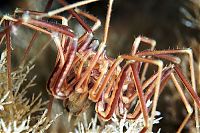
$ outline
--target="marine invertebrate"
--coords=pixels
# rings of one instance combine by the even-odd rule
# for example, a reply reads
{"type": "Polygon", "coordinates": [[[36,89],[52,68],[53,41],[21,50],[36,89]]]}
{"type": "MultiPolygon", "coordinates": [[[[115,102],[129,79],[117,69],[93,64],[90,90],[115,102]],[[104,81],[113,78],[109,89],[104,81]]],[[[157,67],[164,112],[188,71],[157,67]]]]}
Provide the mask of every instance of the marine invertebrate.
{"type": "MultiPolygon", "coordinates": [[[[198,96],[195,92],[196,90],[196,86],[194,73],[192,51],[189,49],[163,50],[154,50],[155,46],[155,41],[146,37],[140,36],[135,39],[130,55],[121,55],[115,59],[107,57],[105,48],[108,34],[108,30],[112,6],[112,0],[109,1],[109,5],[105,27],[103,39],[100,44],[98,40],[93,40],[93,33],[100,25],[100,21],[95,17],[90,14],[85,13],[77,9],[75,10],[71,9],[97,0],[86,0],[68,6],[64,1],[60,1],[61,4],[66,5],[62,8],[45,13],[41,12],[29,11],[27,12],[33,16],[32,18],[24,19],[20,16],[16,18],[9,16],[4,16],[1,22],[5,22],[4,31],[1,33],[6,33],[6,38],[8,51],[8,55],[10,55],[10,41],[9,30],[11,26],[20,24],[24,25],[51,36],[56,44],[58,51],[57,59],[55,64],[55,68],[48,82],[48,90],[53,97],[63,100],[65,108],[74,114],[78,114],[86,108],[92,102],[96,102],[96,111],[100,118],[108,121],[115,112],[118,116],[122,116],[124,112],[125,107],[128,111],[127,118],[132,119],[136,119],[142,112],[144,119],[144,127],[142,131],[151,130],[159,95],[162,91],[169,78],[173,81],[186,107],[188,114],[179,129],[180,132],[193,112],[192,108],[189,104],[177,80],[179,78],[184,84],[197,105],[200,109],[200,101],[198,96]],[[190,55],[188,59],[190,66],[191,79],[192,85],[186,80],[179,67],[180,59],[176,54],[185,54],[190,55]],[[67,25],[73,15],[75,18],[85,30],[85,32],[81,37],[76,36],[70,26],[67,25]],[[83,21],[79,15],[85,16],[96,23],[91,28],[83,21]],[[56,24],[45,21],[46,18],[62,20],[62,23],[56,24]],[[154,73],[148,77],[146,75],[149,65],[154,65],[153,69],[154,73]],[[149,48],[143,51],[139,51],[140,42],[144,42],[149,48]],[[68,19],[65,17],[57,15],[57,14],[66,10],[70,13],[68,19]],[[152,106],[147,108],[145,102],[150,99],[153,100],[152,106]],[[137,98],[139,99],[134,109],[132,104],[137,98]],[[165,60],[173,64],[163,67],[166,65],[164,61],[165,60]],[[149,112],[151,109],[151,120],[149,123],[149,112]],[[8,21],[12,21],[13,25],[10,25],[8,21]],[[174,77],[176,73],[178,77],[174,77]]],[[[23,14],[28,11],[16,10],[15,14],[23,14]]],[[[7,76],[10,80],[10,69],[8,69],[7,76]]],[[[8,58],[8,66],[11,66],[9,56],[8,58]]],[[[30,44],[26,51],[26,55],[29,48],[30,44]]],[[[46,7],[50,7],[48,3],[46,7]]]]}

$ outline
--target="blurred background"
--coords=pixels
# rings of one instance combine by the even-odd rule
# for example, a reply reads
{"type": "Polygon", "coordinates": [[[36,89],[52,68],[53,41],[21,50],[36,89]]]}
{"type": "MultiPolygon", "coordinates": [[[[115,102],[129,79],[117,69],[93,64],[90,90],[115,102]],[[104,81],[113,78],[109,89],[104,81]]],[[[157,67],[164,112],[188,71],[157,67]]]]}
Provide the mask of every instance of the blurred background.
{"type": "MultiPolygon", "coordinates": [[[[198,64],[200,49],[200,0],[125,0],[115,0],[112,14],[107,47],[107,54],[112,57],[116,57],[121,54],[129,54],[133,41],[139,34],[153,39],[157,41],[156,49],[169,49],[184,48],[188,47],[193,49],[194,53],[195,66],[198,89],[199,87],[199,71],[200,69],[198,64]]],[[[163,118],[159,124],[155,126],[155,130],[161,127],[161,132],[175,132],[183,120],[187,112],[175,88],[170,86],[164,90],[160,97],[157,110],[160,111],[163,118]]],[[[35,63],[36,65],[34,74],[37,74],[38,78],[36,80],[38,90],[33,90],[33,92],[38,92],[43,91],[44,97],[47,101],[49,97],[46,91],[46,84],[54,66],[56,55],[56,51],[53,41],[50,46],[49,45],[35,63]]],[[[20,8],[30,10],[43,11],[47,0],[39,0],[35,1],[25,0],[0,0],[0,14],[1,18],[5,14],[12,14],[16,8],[20,8]]],[[[31,30],[20,26],[17,31],[12,34],[12,42],[14,50],[12,57],[12,61],[14,62],[13,67],[17,66],[21,60],[23,51],[29,43],[34,32],[31,30]]],[[[81,9],[90,13],[99,18],[102,22],[102,27],[95,32],[95,38],[102,40],[103,29],[107,8],[107,0],[101,0],[101,1],[81,7],[81,9]]],[[[35,40],[34,45],[28,57],[28,60],[35,56],[43,44],[48,41],[48,37],[42,33],[40,37],[35,40]]],[[[192,116],[184,130],[184,132],[194,132],[195,125],[194,124],[194,116],[192,116]]],[[[63,111],[62,103],[57,100],[53,112],[55,113],[63,111]]],[[[70,127],[68,123],[59,122],[59,125],[67,130],[70,127]]],[[[56,9],[62,6],[55,1],[54,1],[52,9],[56,9]]],[[[183,64],[187,64],[188,59],[183,56],[183,64]]],[[[188,72],[187,68],[185,68],[183,73],[187,74],[188,72]]],[[[66,118],[62,117],[60,121],[66,121],[66,118]]],[[[73,3],[78,1],[71,1],[67,0],[68,3],[73,3]]],[[[71,24],[76,29],[76,25],[71,24]]]]}

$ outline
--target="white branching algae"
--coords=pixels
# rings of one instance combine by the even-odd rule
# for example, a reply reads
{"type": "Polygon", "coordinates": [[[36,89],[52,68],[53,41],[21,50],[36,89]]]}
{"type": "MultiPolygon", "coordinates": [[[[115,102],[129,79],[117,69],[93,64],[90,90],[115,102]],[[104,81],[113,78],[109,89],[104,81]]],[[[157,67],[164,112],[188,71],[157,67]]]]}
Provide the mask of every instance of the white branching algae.
{"type": "Polygon", "coordinates": [[[1,55],[0,64],[0,132],[10,133],[31,132],[42,132],[46,131],[59,115],[56,116],[54,120],[48,121],[47,118],[47,111],[46,106],[48,103],[47,101],[43,102],[41,98],[41,93],[36,96],[35,97],[34,93],[30,99],[25,96],[28,92],[30,88],[35,86],[34,79],[35,81],[36,76],[32,77],[32,79],[28,81],[27,77],[28,73],[35,67],[33,66],[27,66],[12,72],[12,91],[8,90],[7,86],[6,65],[6,55],[4,51],[1,55]]]}
{"type": "MultiPolygon", "coordinates": [[[[105,133],[138,133],[143,129],[144,125],[144,120],[142,114],[137,118],[139,119],[134,120],[130,120],[126,119],[127,114],[127,110],[123,110],[125,111],[124,116],[123,118],[120,118],[115,115],[115,112],[113,115],[110,121],[103,126],[102,126],[97,123],[98,121],[97,115],[96,114],[94,119],[93,117],[89,123],[89,125],[85,116],[87,115],[84,112],[83,114],[83,122],[79,121],[78,124],[77,128],[75,128],[75,133],[96,133],[100,132],[105,133]]],[[[153,125],[158,124],[162,118],[160,112],[156,111],[156,115],[155,113],[156,118],[154,118],[153,125]]],[[[152,103],[151,101],[147,101],[146,105],[147,105],[148,108],[152,103]]],[[[160,129],[156,132],[158,133],[162,130],[160,129]]]]}

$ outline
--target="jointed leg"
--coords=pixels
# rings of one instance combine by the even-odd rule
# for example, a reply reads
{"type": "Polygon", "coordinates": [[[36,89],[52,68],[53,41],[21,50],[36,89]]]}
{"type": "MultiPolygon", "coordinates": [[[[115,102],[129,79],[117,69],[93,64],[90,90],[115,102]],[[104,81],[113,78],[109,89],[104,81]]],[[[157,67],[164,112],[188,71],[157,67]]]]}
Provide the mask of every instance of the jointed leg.
{"type": "Polygon", "coordinates": [[[141,108],[142,114],[143,114],[144,122],[144,127],[141,132],[146,132],[147,129],[149,125],[148,120],[149,118],[147,109],[146,105],[146,101],[143,93],[142,85],[140,80],[138,71],[137,70],[137,64],[136,66],[134,62],[132,65],[131,63],[131,66],[133,74],[134,79],[133,79],[135,83],[136,88],[138,95],[141,108]]]}
{"type": "MultiPolygon", "coordinates": [[[[104,87],[99,89],[97,95],[93,95],[93,99],[96,99],[96,101],[99,101],[96,106],[96,110],[100,116],[104,119],[109,119],[112,115],[115,110],[114,109],[116,108],[118,100],[120,96],[123,84],[126,78],[127,73],[128,71],[129,65],[124,66],[123,69],[116,80],[115,86],[113,86],[112,92],[109,92],[110,96],[109,98],[106,98],[106,103],[107,105],[105,110],[103,109],[102,108],[105,101],[102,98],[103,102],[99,99],[102,94],[102,90],[105,90],[105,88],[108,82],[108,80],[114,72],[119,64],[120,63],[125,59],[127,60],[141,62],[153,64],[157,66],[158,66],[158,73],[157,78],[155,82],[155,86],[156,86],[154,98],[153,103],[152,119],[154,118],[156,105],[157,105],[158,95],[159,90],[160,86],[161,77],[163,66],[162,62],[158,60],[152,60],[135,56],[123,55],[124,56],[120,56],[113,64],[107,74],[105,78],[101,87],[104,87]]],[[[145,121],[145,127],[143,131],[147,129],[148,127],[148,115],[147,111],[146,106],[144,103],[145,100],[142,95],[142,90],[138,82],[137,83],[136,81],[138,93],[140,98],[140,102],[142,103],[142,107],[141,109],[143,113],[145,121]]],[[[133,78],[137,78],[137,82],[138,81],[140,80],[136,76],[133,78]]],[[[137,68],[137,67],[134,66],[135,72],[137,68]]],[[[152,126],[152,122],[151,120],[150,126],[152,126]]],[[[93,93],[90,93],[90,99],[92,94],[93,93]]],[[[135,73],[135,75],[137,75],[139,74],[135,73]]]]}
{"type": "MultiPolygon", "coordinates": [[[[170,54],[187,54],[189,57],[189,63],[191,78],[192,87],[195,93],[196,91],[196,84],[194,70],[194,63],[193,54],[191,49],[186,49],[182,50],[178,49],[176,50],[169,50],[157,51],[141,52],[136,55],[141,55],[139,56],[147,55],[160,55],[165,54],[163,55],[170,54]]],[[[195,110],[195,116],[196,124],[197,132],[199,132],[199,124],[198,109],[196,103],[197,102],[194,102],[195,110]]]]}
{"type": "MultiPolygon", "coordinates": [[[[31,40],[29,44],[26,49],[22,59],[22,61],[20,65],[20,67],[23,67],[25,63],[25,61],[27,57],[27,56],[30,51],[35,39],[38,37],[39,33],[38,31],[35,31],[31,40]]],[[[65,26],[69,25],[66,23],[69,21],[65,20],[67,19],[61,16],[51,16],[50,18],[62,20],[62,25],[67,25],[65,26]]],[[[41,12],[28,11],[28,12],[28,16],[29,14],[32,15],[40,15],[45,13],[41,12]]],[[[27,13],[27,11],[22,10],[20,9],[16,9],[15,12],[15,14],[22,14],[27,13]]],[[[46,6],[45,11],[49,10],[49,8],[50,8],[53,1],[54,0],[49,0],[46,6]]],[[[64,42],[63,40],[65,39],[62,39],[62,42],[64,42]]],[[[61,53],[60,51],[61,55],[64,55],[61,53]]],[[[60,49],[59,47],[58,49],[60,49]]]]}
{"type": "Polygon", "coordinates": [[[92,58],[90,66],[88,68],[85,72],[83,76],[80,80],[76,86],[75,90],[76,89],[77,90],[78,88],[79,90],[82,83],[83,83],[87,76],[88,74],[89,76],[92,70],[96,64],[100,56],[103,52],[105,48],[106,45],[105,45],[107,41],[108,34],[109,24],[110,24],[111,12],[112,8],[113,0],[109,0],[108,10],[107,13],[105,26],[104,31],[104,35],[103,40],[100,45],[95,56],[92,58]]]}
{"type": "MultiPolygon", "coordinates": [[[[156,41],[142,36],[140,36],[136,38],[133,44],[132,48],[131,55],[135,55],[137,53],[139,46],[141,43],[142,42],[143,42],[148,45],[150,45],[150,50],[153,51],[156,45],[156,41]]],[[[141,84],[145,79],[145,75],[148,68],[148,63],[145,63],[143,71],[141,77],[141,82],[142,80],[141,84]]]]}
{"type": "MultiPolygon", "coordinates": [[[[144,82],[142,86],[142,90],[146,89],[145,90],[144,96],[146,101],[146,102],[153,96],[155,89],[156,83],[156,79],[158,75],[158,73],[157,73],[153,75],[150,78],[144,82]]],[[[170,67],[165,67],[162,72],[160,89],[159,91],[159,95],[162,91],[163,86],[165,86],[165,85],[168,80],[168,78],[173,69],[172,66],[168,66],[170,67]]],[[[131,114],[131,111],[128,115],[127,113],[127,118],[130,119],[136,119],[139,115],[141,112],[140,108],[140,104],[137,104],[133,112],[131,114]]],[[[125,100],[124,103],[127,108],[128,108],[132,107],[130,106],[132,102],[137,96],[136,92],[129,96],[131,97],[124,97],[127,98],[123,100],[125,100]]],[[[148,110],[151,110],[151,106],[152,107],[151,105],[148,110]]],[[[130,75],[132,76],[134,75],[130,75]]],[[[135,77],[131,77],[133,78],[135,77]]]]}
{"type": "MultiPolygon", "coordinates": [[[[168,74],[163,75],[162,78],[163,78],[161,83],[160,92],[158,93],[161,93],[166,84],[169,79],[170,78],[171,78],[175,85],[175,86],[177,89],[186,108],[188,113],[184,120],[180,126],[177,132],[181,132],[182,130],[185,126],[193,111],[193,110],[190,105],[185,96],[183,91],[182,90],[182,89],[174,75],[173,71],[169,71],[168,70],[168,74]]],[[[193,90],[191,86],[184,76],[183,75],[180,70],[176,65],[173,69],[174,70],[175,70],[181,80],[185,86],[186,88],[189,92],[191,96],[194,100],[196,104],[197,104],[199,108],[200,106],[200,99],[197,95],[193,90]]],[[[154,89],[153,83],[147,90],[145,93],[145,97],[148,99],[150,99],[152,96],[154,92],[153,87],[154,89]]]]}
{"type": "Polygon", "coordinates": [[[158,100],[159,94],[159,90],[160,86],[161,78],[163,67],[163,62],[159,60],[152,60],[133,56],[123,55],[122,58],[130,60],[134,60],[140,62],[150,63],[155,65],[158,66],[158,76],[155,82],[156,82],[154,98],[153,97],[153,102],[151,114],[151,118],[149,128],[149,129],[147,130],[152,131],[153,122],[156,110],[158,100]]]}
{"type": "Polygon", "coordinates": [[[184,120],[178,129],[178,131],[176,132],[180,133],[185,126],[189,119],[193,111],[193,110],[186,98],[183,91],[176,78],[175,79],[175,75],[172,73],[171,72],[171,76],[173,83],[174,81],[174,84],[176,87],[178,91],[185,106],[188,113],[184,120]]]}
{"type": "Polygon", "coordinates": [[[175,66],[174,68],[177,74],[186,88],[193,99],[194,101],[197,105],[200,110],[200,99],[197,94],[193,89],[192,87],[183,74],[178,66],[175,66]]]}
{"type": "Polygon", "coordinates": [[[79,9],[75,9],[76,12],[81,15],[84,16],[89,19],[93,21],[94,22],[96,23],[92,26],[92,29],[91,27],[92,32],[96,31],[101,25],[101,21],[97,18],[91,14],[84,12],[79,9]]]}
{"type": "MultiPolygon", "coordinates": [[[[89,97],[92,101],[97,102],[98,102],[103,92],[103,89],[104,91],[109,81],[110,77],[112,77],[113,74],[119,65],[119,64],[124,60],[120,57],[116,59],[113,63],[106,75],[106,76],[103,81],[103,84],[99,87],[91,89],[89,93],[90,94],[89,97]]],[[[108,94],[108,96],[110,92],[108,92],[104,95],[108,94]]],[[[118,76],[117,74],[116,76],[118,76]]]]}
{"type": "Polygon", "coordinates": [[[116,83],[113,84],[113,87],[111,91],[109,92],[110,96],[106,98],[106,100],[102,97],[97,101],[96,106],[96,111],[102,119],[107,120],[109,120],[113,114],[116,109],[119,98],[120,93],[125,80],[127,75],[127,71],[129,67],[127,64],[126,67],[125,65],[119,74],[116,79],[116,83]],[[106,103],[106,107],[105,109],[105,105],[106,103]]]}
{"type": "Polygon", "coordinates": [[[108,34],[108,30],[109,26],[111,13],[113,0],[109,0],[108,12],[107,13],[105,26],[104,31],[105,29],[104,33],[103,42],[101,43],[97,52],[91,60],[91,62],[88,68],[84,73],[82,77],[77,84],[75,88],[76,91],[80,91],[81,87],[81,86],[87,77],[89,74],[90,76],[90,74],[97,62],[101,54],[103,53],[107,39],[108,34]]]}
{"type": "MultiPolygon", "coordinates": [[[[84,12],[78,9],[75,9],[76,12],[81,15],[89,19],[94,22],[96,23],[92,26],[91,31],[92,29],[92,33],[98,29],[101,25],[101,21],[99,19],[92,15],[84,12]]],[[[84,50],[87,46],[91,40],[90,38],[94,37],[90,34],[89,35],[87,31],[86,33],[79,38],[80,46],[81,44],[81,42],[86,44],[83,45],[82,43],[82,47],[81,45],[78,51],[84,50]]]]}
{"type": "MultiPolygon", "coordinates": [[[[187,110],[188,113],[184,120],[180,126],[177,132],[181,132],[181,131],[184,127],[191,115],[193,111],[193,110],[190,105],[185,96],[183,91],[175,77],[173,72],[174,70],[174,66],[171,67],[173,68],[171,68],[165,72],[163,73],[165,73],[162,77],[161,87],[160,88],[159,93],[162,93],[163,90],[166,85],[166,84],[170,78],[171,78],[175,85],[175,86],[177,89],[185,106],[187,110]]],[[[150,99],[152,96],[154,92],[154,88],[153,90],[154,87],[152,83],[151,85],[147,90],[145,93],[145,95],[146,99],[150,99]]],[[[193,93],[194,95],[196,94],[194,93],[193,93]]],[[[192,90],[191,88],[190,90],[192,90]]]]}
{"type": "MultiPolygon", "coordinates": [[[[79,39],[78,43],[79,43],[78,53],[79,52],[80,52],[86,49],[89,44],[91,41],[93,37],[93,33],[96,29],[100,27],[101,23],[100,20],[95,17],[94,16],[87,13],[83,12],[82,11],[77,9],[75,12],[73,9],[69,9],[68,12],[73,15],[76,19],[86,31],[79,39]],[[89,27],[79,15],[81,15],[95,22],[95,23],[92,28],[89,27]]],[[[57,0],[63,5],[66,6],[68,5],[65,1],[61,0],[57,0]]]]}

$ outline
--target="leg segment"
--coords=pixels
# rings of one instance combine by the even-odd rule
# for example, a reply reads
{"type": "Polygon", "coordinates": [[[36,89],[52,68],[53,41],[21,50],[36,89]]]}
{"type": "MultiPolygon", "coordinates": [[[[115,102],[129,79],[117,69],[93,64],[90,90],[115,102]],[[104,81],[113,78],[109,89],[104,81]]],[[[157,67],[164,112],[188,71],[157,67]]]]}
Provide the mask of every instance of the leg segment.
{"type": "Polygon", "coordinates": [[[144,130],[143,128],[142,132],[145,132],[147,129],[149,125],[147,124],[149,124],[148,121],[149,118],[147,109],[146,105],[146,101],[143,93],[142,84],[141,84],[138,71],[136,69],[137,67],[134,62],[132,65],[131,63],[131,66],[133,74],[134,79],[133,79],[135,83],[139,99],[142,113],[143,114],[144,122],[144,130]]]}
{"type": "MultiPolygon", "coordinates": [[[[150,45],[150,49],[151,51],[154,50],[154,49],[156,45],[156,41],[142,36],[140,36],[136,38],[133,44],[132,48],[131,55],[135,55],[137,53],[140,43],[143,42],[148,45],[150,45]]],[[[148,63],[146,63],[143,70],[141,77],[141,78],[142,83],[145,79],[145,75],[148,68],[148,63]]]]}
{"type": "Polygon", "coordinates": [[[174,84],[176,87],[178,91],[185,106],[188,113],[187,115],[178,129],[178,131],[176,132],[180,133],[185,126],[188,121],[190,117],[193,112],[193,110],[188,101],[187,102],[187,98],[185,96],[183,91],[176,78],[175,79],[175,75],[172,73],[171,72],[171,76],[173,83],[174,81],[174,84]]]}

